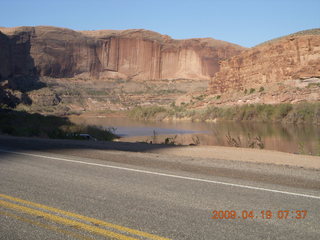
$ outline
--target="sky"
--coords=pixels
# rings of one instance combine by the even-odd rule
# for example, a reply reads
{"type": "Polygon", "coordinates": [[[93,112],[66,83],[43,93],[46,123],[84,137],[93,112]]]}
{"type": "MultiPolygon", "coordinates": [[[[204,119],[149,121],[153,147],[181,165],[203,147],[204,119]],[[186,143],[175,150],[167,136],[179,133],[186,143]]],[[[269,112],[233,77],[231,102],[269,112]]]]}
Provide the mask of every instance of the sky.
{"type": "Polygon", "coordinates": [[[299,31],[314,28],[320,28],[320,0],[92,0],[88,1],[80,0],[0,0],[0,26],[5,27],[46,25],[69,28],[77,30],[124,29],[147,29],[171,36],[176,39],[196,38],[209,37],[234,43],[247,47],[251,47],[271,39],[299,31]]]}

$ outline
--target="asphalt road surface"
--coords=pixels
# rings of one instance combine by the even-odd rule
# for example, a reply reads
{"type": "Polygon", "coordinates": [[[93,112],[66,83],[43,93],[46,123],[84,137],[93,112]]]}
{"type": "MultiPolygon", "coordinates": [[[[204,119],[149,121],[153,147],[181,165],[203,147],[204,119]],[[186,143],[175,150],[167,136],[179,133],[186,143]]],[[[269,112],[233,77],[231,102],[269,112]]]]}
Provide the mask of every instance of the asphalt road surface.
{"type": "MultiPolygon", "coordinates": [[[[236,175],[228,175],[201,173],[201,171],[186,171],[182,168],[164,168],[143,164],[128,164],[131,158],[137,160],[141,155],[132,157],[132,153],[124,153],[120,156],[104,151],[104,159],[84,157],[46,151],[30,151],[0,146],[0,239],[51,239],[211,239],[320,239],[320,193],[318,184],[320,171],[310,171],[310,176],[303,187],[298,183],[286,184],[281,178],[281,174],[270,173],[272,181],[259,181],[259,175],[241,178],[236,175]],[[125,163],[113,159],[123,157],[125,163]],[[277,184],[277,178],[283,184],[277,184]]],[[[264,166],[258,165],[262,175],[264,166]]],[[[296,168],[292,172],[304,171],[296,168]]]]}

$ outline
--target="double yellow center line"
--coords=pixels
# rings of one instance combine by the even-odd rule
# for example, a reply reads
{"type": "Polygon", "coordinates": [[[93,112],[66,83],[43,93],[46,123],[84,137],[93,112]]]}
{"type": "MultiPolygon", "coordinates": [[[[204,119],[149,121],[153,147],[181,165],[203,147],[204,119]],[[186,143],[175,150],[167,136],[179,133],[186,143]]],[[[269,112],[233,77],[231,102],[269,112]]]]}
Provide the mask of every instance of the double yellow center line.
{"type": "Polygon", "coordinates": [[[127,240],[131,240],[142,239],[165,240],[169,240],[169,239],[137,230],[125,227],[93,218],[66,211],[41,204],[28,201],[10,196],[2,194],[0,194],[0,207],[35,216],[44,218],[51,221],[64,225],[69,226],[89,232],[95,234],[114,239],[127,240]],[[113,230],[108,230],[102,227],[108,228],[113,230]]]}

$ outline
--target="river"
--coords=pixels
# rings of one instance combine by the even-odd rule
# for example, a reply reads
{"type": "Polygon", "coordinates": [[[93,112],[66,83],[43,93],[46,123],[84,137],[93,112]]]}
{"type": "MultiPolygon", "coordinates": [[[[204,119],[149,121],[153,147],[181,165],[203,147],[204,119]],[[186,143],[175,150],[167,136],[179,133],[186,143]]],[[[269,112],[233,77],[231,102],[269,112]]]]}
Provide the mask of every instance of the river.
{"type": "Polygon", "coordinates": [[[123,117],[93,116],[74,116],[70,118],[73,122],[94,125],[98,125],[107,128],[114,128],[116,134],[121,137],[120,141],[157,143],[163,143],[163,142],[187,145],[193,145],[195,144],[206,145],[231,146],[260,148],[300,154],[320,155],[320,126],[310,125],[286,125],[266,123],[240,122],[194,122],[186,121],[164,122],[142,121],[134,120],[123,117]]]}

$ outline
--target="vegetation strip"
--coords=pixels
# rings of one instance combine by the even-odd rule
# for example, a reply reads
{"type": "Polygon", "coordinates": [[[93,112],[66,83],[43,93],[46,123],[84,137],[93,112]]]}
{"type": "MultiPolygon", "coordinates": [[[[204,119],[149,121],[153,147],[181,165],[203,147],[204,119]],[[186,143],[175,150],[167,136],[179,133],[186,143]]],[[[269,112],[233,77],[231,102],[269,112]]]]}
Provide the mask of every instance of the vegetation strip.
{"type": "Polygon", "coordinates": [[[170,107],[150,106],[139,106],[134,108],[129,111],[128,116],[131,118],[141,120],[155,120],[160,121],[166,119],[189,119],[193,121],[227,120],[228,121],[242,121],[265,122],[280,122],[286,124],[298,124],[309,123],[317,125],[320,125],[320,102],[311,103],[305,102],[304,103],[292,104],[285,103],[281,104],[253,104],[237,106],[210,106],[200,109],[194,109],[188,103],[180,106],[171,105],[170,107]]]}
{"type": "MultiPolygon", "coordinates": [[[[165,238],[144,232],[138,230],[132,229],[118,225],[107,222],[93,218],[80,215],[75,213],[69,212],[48,206],[13,197],[4,194],[0,194],[0,197],[6,199],[20,203],[39,208],[64,215],[82,220],[103,226],[104,226],[132,234],[143,237],[156,240],[170,240],[167,238],[165,238]]],[[[135,239],[126,236],[122,238],[123,235],[118,234],[102,229],[95,227],[89,226],[89,225],[72,220],[63,218],[53,215],[36,210],[32,209],[28,210],[24,209],[32,214],[31,210],[37,211],[46,215],[40,215],[46,217],[52,220],[56,219],[58,221],[63,221],[63,223],[67,223],[69,225],[75,225],[89,231],[88,229],[92,229],[95,231],[91,231],[102,235],[105,234],[109,234],[121,237],[116,239],[135,239]],[[68,223],[68,221],[75,222],[73,223],[68,223]],[[54,217],[54,219],[50,218],[54,217]]],[[[0,205],[4,202],[0,200],[0,205]]],[[[14,208],[14,206],[10,205],[11,206],[14,208]]],[[[26,208],[21,206],[19,207],[26,208]]],[[[15,205],[18,206],[20,205],[15,205]]]]}

